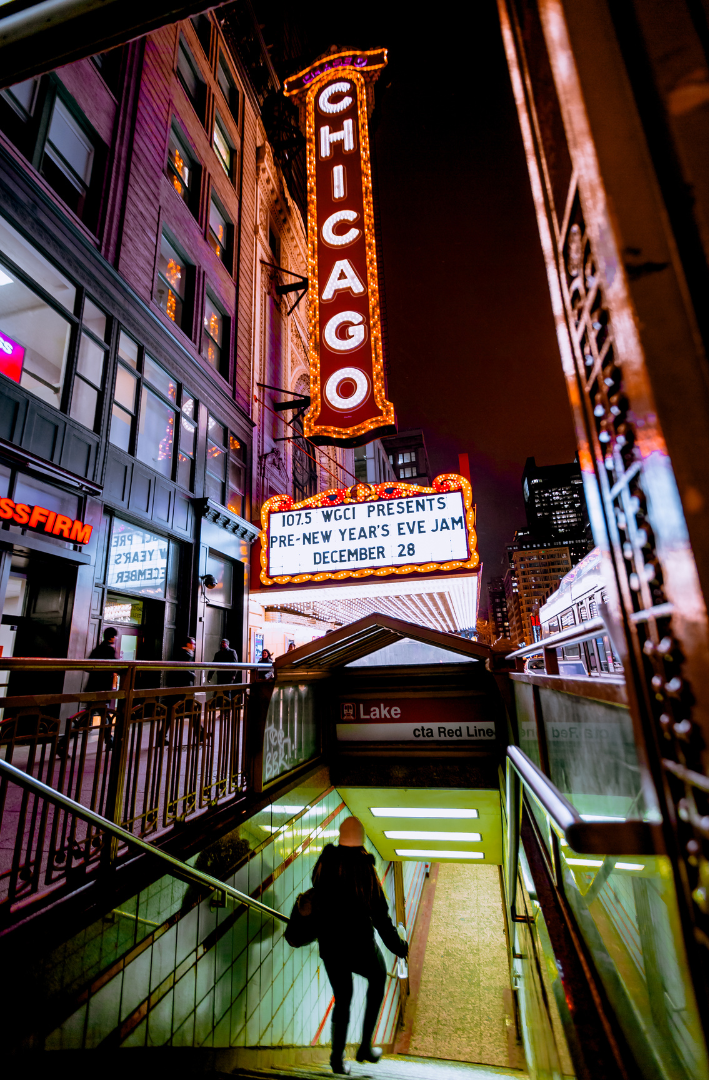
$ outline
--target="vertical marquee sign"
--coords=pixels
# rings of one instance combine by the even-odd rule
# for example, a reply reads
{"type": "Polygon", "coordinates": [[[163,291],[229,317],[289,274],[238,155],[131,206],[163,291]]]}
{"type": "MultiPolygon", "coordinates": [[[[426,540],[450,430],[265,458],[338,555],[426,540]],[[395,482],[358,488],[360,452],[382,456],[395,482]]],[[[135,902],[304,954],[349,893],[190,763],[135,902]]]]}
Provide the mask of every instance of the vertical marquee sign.
{"type": "Polygon", "coordinates": [[[310,347],[311,405],[305,416],[304,433],[312,442],[322,445],[355,446],[396,431],[394,407],[387,399],[384,375],[368,127],[368,105],[372,100],[373,84],[387,61],[386,49],[334,54],[285,81],[284,93],[298,102],[307,142],[309,327],[310,347]]]}

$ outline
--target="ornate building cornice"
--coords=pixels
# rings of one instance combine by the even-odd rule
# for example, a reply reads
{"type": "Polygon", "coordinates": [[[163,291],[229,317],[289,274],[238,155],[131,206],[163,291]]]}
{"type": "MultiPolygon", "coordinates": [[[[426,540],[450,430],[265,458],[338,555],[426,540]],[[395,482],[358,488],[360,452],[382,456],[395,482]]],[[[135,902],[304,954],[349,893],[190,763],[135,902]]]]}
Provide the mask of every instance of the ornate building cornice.
{"type": "Polygon", "coordinates": [[[235,514],[208,498],[194,500],[195,511],[199,517],[203,517],[228,532],[251,544],[259,535],[259,528],[240,516],[235,514]]]}

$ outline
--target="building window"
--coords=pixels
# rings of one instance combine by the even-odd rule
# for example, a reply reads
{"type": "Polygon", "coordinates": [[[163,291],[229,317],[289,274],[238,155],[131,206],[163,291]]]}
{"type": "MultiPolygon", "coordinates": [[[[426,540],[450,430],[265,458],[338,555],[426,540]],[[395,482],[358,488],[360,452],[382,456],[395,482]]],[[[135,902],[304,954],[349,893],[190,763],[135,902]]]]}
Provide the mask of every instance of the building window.
{"type": "Polygon", "coordinates": [[[125,331],[121,330],[118,349],[118,358],[110,434],[110,442],[127,453],[134,453],[144,464],[191,491],[194,477],[193,465],[196,442],[196,403],[190,392],[181,387],[177,379],[161,364],[143,350],[125,331]],[[174,452],[179,441],[179,453],[174,452]]]}
{"type": "Polygon", "coordinates": [[[108,321],[106,315],[87,297],[84,306],[83,328],[80,336],[78,354],[69,415],[93,431],[96,427],[99,396],[103,389],[106,368],[107,350],[105,343],[108,321]]]}
{"type": "Polygon", "coordinates": [[[103,172],[101,167],[105,159],[105,146],[86,118],[67,95],[60,81],[53,75],[23,82],[0,92],[4,107],[0,111],[0,124],[8,136],[41,174],[67,206],[90,227],[95,221],[103,172]]]}
{"type": "Polygon", "coordinates": [[[238,125],[239,119],[239,106],[240,96],[228,64],[224,55],[220,52],[217,74],[217,80],[231,114],[238,125]]]}
{"type": "Polygon", "coordinates": [[[144,463],[167,478],[171,478],[175,430],[175,411],[147,386],[143,386],[141,397],[141,410],[138,435],[137,456],[144,463]]]}
{"type": "Polygon", "coordinates": [[[211,22],[207,14],[202,13],[191,18],[190,20],[199,40],[205,54],[208,59],[210,54],[211,32],[211,22]]]}
{"type": "Polygon", "coordinates": [[[231,512],[240,516],[244,514],[244,504],[246,489],[245,485],[246,479],[246,465],[244,448],[234,434],[229,435],[229,483],[226,506],[231,512]]]}
{"type": "Polygon", "coordinates": [[[205,300],[204,327],[203,335],[202,354],[215,369],[223,374],[224,365],[222,354],[222,344],[226,336],[225,327],[225,317],[207,292],[205,300]]]}
{"type": "Polygon", "coordinates": [[[227,176],[231,179],[232,174],[234,151],[223,124],[220,119],[217,112],[215,115],[213,134],[213,146],[216,154],[227,176]]]}
{"type": "Polygon", "coordinates": [[[178,49],[177,70],[178,77],[190,101],[202,121],[204,117],[204,106],[206,95],[206,89],[205,84],[201,77],[198,66],[184,38],[180,36],[178,49]]]}
{"type": "Polygon", "coordinates": [[[228,455],[227,436],[226,428],[210,415],[208,421],[207,455],[206,460],[205,492],[207,496],[221,505],[225,505],[228,455]]]}
{"type": "Polygon", "coordinates": [[[82,218],[94,164],[95,147],[91,139],[63,101],[57,96],[54,103],[40,171],[68,206],[82,218]]]}
{"type": "Polygon", "coordinates": [[[3,91],[2,95],[8,102],[23,121],[28,121],[33,114],[39,90],[40,78],[36,77],[15,85],[3,91]]]}
{"type": "Polygon", "coordinates": [[[118,46],[108,51],[94,55],[91,59],[109,88],[115,96],[119,89],[122,70],[123,51],[123,46],[118,46]]]}
{"type": "Polygon", "coordinates": [[[208,229],[208,238],[211,248],[228,268],[231,260],[231,252],[233,227],[227,216],[213,195],[210,206],[208,229]]]}
{"type": "Polygon", "coordinates": [[[109,438],[110,442],[126,452],[130,452],[134,418],[136,414],[138,379],[137,374],[138,346],[122,329],[119,339],[117,370],[109,438]]]}
{"type": "Polygon", "coordinates": [[[71,344],[72,329],[77,321],[73,316],[77,293],[76,287],[0,217],[0,338],[3,344],[0,354],[0,372],[57,409],[61,408],[64,383],[71,344]]]}
{"type": "Polygon", "coordinates": [[[196,446],[196,404],[194,399],[188,391],[183,390],[182,405],[180,415],[180,434],[178,460],[178,471],[177,480],[180,485],[192,491],[194,477],[194,462],[196,446]]]}
{"type": "Polygon", "coordinates": [[[399,474],[401,478],[408,478],[416,476],[416,469],[411,467],[404,467],[399,470],[399,474]]]}
{"type": "MultiPolygon", "coordinates": [[[[404,452],[398,454],[398,464],[416,461],[416,455],[414,451],[410,452],[404,452]]],[[[406,475],[414,475],[413,473],[406,475]]]]}
{"type": "Polygon", "coordinates": [[[200,169],[186,146],[186,142],[174,124],[169,133],[167,174],[176,192],[193,211],[196,209],[199,192],[199,179],[200,169]]]}
{"type": "Polygon", "coordinates": [[[158,280],[156,290],[156,301],[174,323],[185,330],[186,324],[184,305],[186,292],[188,268],[186,263],[163,233],[161,240],[161,245],[158,264],[158,280]]]}
{"type": "Polygon", "coordinates": [[[207,496],[221,505],[225,506],[233,513],[241,516],[244,511],[246,464],[243,447],[238,438],[227,431],[226,427],[210,415],[208,421],[207,458],[206,465],[205,492],[207,496]]]}

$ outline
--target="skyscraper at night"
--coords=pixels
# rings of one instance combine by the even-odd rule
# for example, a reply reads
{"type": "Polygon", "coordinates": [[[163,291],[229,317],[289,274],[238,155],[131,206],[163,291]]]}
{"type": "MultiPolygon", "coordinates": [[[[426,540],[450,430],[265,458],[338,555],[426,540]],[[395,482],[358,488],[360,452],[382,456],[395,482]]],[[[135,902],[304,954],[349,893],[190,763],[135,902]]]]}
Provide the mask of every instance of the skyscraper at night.
{"type": "Polygon", "coordinates": [[[540,467],[532,456],[527,458],[522,477],[522,484],[527,526],[516,530],[512,542],[507,545],[507,569],[506,597],[509,633],[512,640],[529,643],[535,639],[538,611],[545,598],[557,585],[566,572],[584,557],[593,545],[580,468],[577,461],[540,467]]]}
{"type": "Polygon", "coordinates": [[[494,628],[495,638],[510,638],[510,620],[505,592],[505,585],[503,576],[498,576],[491,579],[488,585],[488,617],[494,628]]]}
{"type": "MultiPolygon", "coordinates": [[[[577,461],[549,466],[538,466],[533,456],[527,458],[522,478],[522,485],[528,529],[538,539],[562,539],[574,543],[573,560],[576,553],[576,546],[583,547],[588,542],[588,513],[584,496],[581,472],[577,461]]],[[[587,552],[588,545],[578,555],[579,559],[587,552]]]]}
{"type": "Polygon", "coordinates": [[[425,441],[424,434],[421,429],[409,429],[387,437],[381,440],[398,480],[419,486],[430,486],[432,478],[425,441]]]}

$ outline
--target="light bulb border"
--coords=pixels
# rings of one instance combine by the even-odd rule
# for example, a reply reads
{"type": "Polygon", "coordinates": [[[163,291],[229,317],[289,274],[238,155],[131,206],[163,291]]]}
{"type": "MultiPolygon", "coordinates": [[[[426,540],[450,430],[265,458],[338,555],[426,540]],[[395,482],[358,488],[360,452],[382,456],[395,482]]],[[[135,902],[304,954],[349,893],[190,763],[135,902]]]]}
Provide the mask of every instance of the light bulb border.
{"type": "Polygon", "coordinates": [[[475,570],[479,565],[479,555],[476,549],[475,513],[470,482],[459,474],[440,474],[434,479],[431,488],[396,482],[377,484],[357,483],[350,488],[330,489],[296,503],[288,494],[274,495],[264,503],[261,510],[260,557],[260,581],[265,586],[295,584],[333,580],[340,581],[347,578],[384,577],[392,574],[429,573],[444,571],[475,570]],[[442,563],[411,564],[403,566],[378,567],[270,577],[268,573],[269,525],[271,513],[296,511],[305,508],[335,507],[343,505],[445,493],[461,490],[466,516],[466,525],[469,556],[467,560],[453,560],[442,563]]]}

